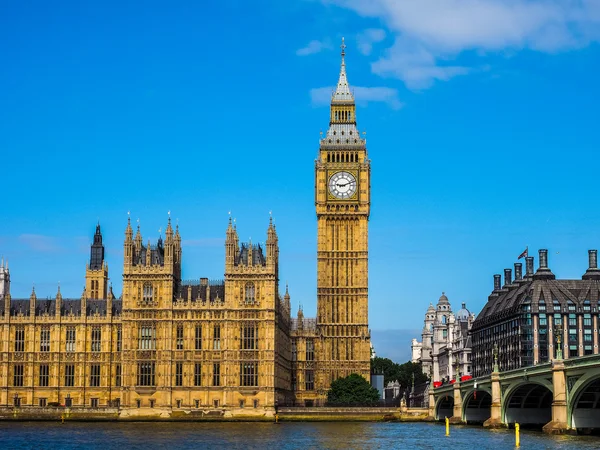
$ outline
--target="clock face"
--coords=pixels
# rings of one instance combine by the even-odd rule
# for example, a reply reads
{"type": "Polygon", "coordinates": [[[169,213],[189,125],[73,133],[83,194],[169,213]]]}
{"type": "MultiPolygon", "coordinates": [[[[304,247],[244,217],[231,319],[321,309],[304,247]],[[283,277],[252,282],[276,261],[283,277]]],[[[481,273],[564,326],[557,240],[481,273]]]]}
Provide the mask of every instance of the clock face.
{"type": "Polygon", "coordinates": [[[357,188],[357,183],[355,177],[350,173],[341,171],[343,172],[338,172],[331,176],[329,180],[329,189],[332,195],[339,199],[348,199],[352,197],[356,192],[357,188]]]}

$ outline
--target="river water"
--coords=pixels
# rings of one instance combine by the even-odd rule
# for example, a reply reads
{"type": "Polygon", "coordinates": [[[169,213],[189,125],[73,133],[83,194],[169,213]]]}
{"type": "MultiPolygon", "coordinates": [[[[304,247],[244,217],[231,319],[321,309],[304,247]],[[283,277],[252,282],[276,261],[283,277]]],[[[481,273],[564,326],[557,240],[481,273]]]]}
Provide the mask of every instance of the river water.
{"type": "MultiPolygon", "coordinates": [[[[429,449],[513,449],[515,442],[514,430],[485,430],[480,427],[456,426],[451,428],[450,436],[446,438],[444,425],[435,423],[261,423],[92,423],[71,422],[63,424],[46,422],[1,422],[0,427],[0,449],[118,449],[122,450],[131,449],[175,448],[188,449],[220,448],[301,449],[383,449],[406,448],[429,449]]],[[[521,450],[550,449],[600,449],[600,437],[576,436],[547,436],[540,432],[521,430],[521,450]]]]}

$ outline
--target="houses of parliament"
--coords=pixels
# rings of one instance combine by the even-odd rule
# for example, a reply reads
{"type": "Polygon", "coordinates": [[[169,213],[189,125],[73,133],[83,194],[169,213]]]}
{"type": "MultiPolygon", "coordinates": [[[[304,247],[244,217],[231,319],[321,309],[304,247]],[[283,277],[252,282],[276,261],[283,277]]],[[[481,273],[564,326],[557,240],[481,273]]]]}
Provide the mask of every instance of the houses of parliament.
{"type": "Polygon", "coordinates": [[[328,131],[321,139],[318,157],[315,162],[315,201],[317,220],[317,318],[304,318],[301,308],[293,318],[288,288],[280,289],[278,233],[271,219],[266,231],[267,238],[264,246],[239,241],[236,225],[230,220],[225,232],[225,279],[216,281],[203,278],[183,282],[181,270],[183,254],[179,226],[173,228],[169,217],[163,240],[144,242],[139,225],[134,231],[129,218],[125,227],[122,295],[116,297],[108,283],[109,268],[105,260],[100,223],[96,227],[85,272],[85,288],[79,299],[63,298],[59,289],[51,299],[37,299],[35,289],[27,300],[11,298],[8,262],[0,265],[0,406],[57,406],[95,408],[118,408],[120,414],[170,415],[173,411],[215,410],[236,416],[254,411],[272,412],[277,405],[323,406],[331,381],[355,372],[370,380],[370,338],[368,324],[368,222],[370,211],[370,165],[364,140],[357,129],[355,100],[346,77],[344,44],[338,83],[332,95],[328,131]]]}

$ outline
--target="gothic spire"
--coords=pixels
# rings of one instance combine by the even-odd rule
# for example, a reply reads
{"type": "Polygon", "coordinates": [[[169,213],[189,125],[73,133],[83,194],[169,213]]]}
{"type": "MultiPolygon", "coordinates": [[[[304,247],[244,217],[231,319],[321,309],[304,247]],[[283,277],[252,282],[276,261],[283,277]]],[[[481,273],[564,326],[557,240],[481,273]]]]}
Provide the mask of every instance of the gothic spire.
{"type": "Polygon", "coordinates": [[[337,86],[335,91],[332,97],[332,103],[342,102],[347,103],[354,103],[354,98],[350,90],[348,82],[346,73],[345,58],[345,50],[346,46],[344,42],[344,38],[342,38],[341,51],[341,65],[339,78],[337,86]]]}

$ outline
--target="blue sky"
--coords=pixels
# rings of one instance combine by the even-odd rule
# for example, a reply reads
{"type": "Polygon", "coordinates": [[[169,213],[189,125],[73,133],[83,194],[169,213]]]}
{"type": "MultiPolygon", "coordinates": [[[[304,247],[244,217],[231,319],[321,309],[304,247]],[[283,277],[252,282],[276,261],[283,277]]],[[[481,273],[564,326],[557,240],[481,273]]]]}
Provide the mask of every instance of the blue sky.
{"type": "Polygon", "coordinates": [[[600,247],[597,173],[599,140],[600,4],[594,1],[514,0],[432,0],[212,1],[194,2],[4,2],[0,8],[0,169],[3,206],[0,211],[0,253],[10,261],[13,297],[28,297],[33,283],[39,296],[54,295],[59,281],[63,295],[79,297],[84,284],[84,271],[96,222],[102,223],[111,278],[117,295],[121,289],[122,244],[128,211],[140,222],[144,240],[156,240],[170,210],[183,235],[183,278],[223,278],[224,238],[229,210],[237,220],[241,240],[264,241],[271,210],[280,236],[281,283],[289,282],[294,310],[301,301],[307,316],[316,314],[316,223],[312,182],[320,132],[328,127],[327,97],[339,74],[339,42],[346,37],[348,78],[357,95],[359,129],[366,132],[372,167],[372,212],[370,226],[370,324],[373,330],[420,330],[425,309],[445,291],[456,310],[462,301],[478,313],[492,288],[492,275],[512,265],[526,245],[537,258],[537,248],[548,248],[550,267],[561,278],[579,278],[587,266],[587,250],[600,247]]]}

